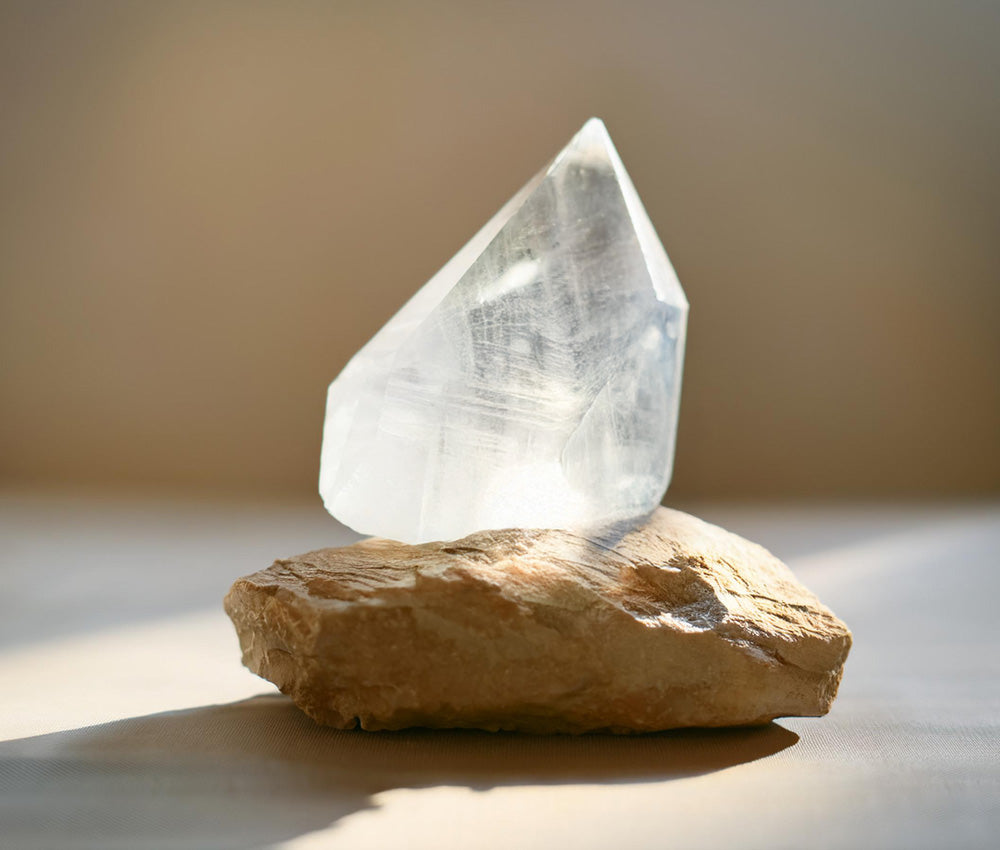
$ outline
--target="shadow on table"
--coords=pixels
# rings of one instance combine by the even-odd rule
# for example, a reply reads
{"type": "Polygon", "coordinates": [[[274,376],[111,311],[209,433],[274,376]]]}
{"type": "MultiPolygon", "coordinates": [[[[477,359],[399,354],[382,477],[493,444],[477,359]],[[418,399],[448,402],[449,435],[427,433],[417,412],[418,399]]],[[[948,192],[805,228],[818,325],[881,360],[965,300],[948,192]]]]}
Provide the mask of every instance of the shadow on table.
{"type": "Polygon", "coordinates": [[[392,789],[449,785],[484,790],[495,786],[663,781],[706,773],[772,755],[796,743],[798,736],[775,724],[755,728],[686,731],[631,737],[600,735],[574,737],[421,730],[392,733],[330,730],[317,726],[282,696],[268,695],[234,703],[133,718],[97,726],[0,743],[0,818],[6,838],[21,848],[98,847],[167,847],[232,848],[267,847],[329,826],[342,817],[374,805],[373,795],[392,789]]]}

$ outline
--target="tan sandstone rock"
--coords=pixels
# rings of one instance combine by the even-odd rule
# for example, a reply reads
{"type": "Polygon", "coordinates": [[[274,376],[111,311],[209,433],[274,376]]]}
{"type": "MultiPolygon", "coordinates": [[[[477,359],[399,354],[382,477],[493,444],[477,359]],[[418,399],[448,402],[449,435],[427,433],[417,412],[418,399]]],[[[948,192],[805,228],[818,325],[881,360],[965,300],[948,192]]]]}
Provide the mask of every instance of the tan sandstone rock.
{"type": "Polygon", "coordinates": [[[852,638],[847,628],[763,548],[687,514],[660,508],[640,528],[595,542],[562,530],[508,530],[476,533],[457,542],[410,545],[375,539],[277,561],[272,567],[236,581],[224,603],[236,627],[246,667],[274,683],[316,721],[340,728],[391,729],[416,726],[521,730],[534,732],[649,731],[679,727],[758,724],[780,716],[825,714],[834,700],[852,638]]]}

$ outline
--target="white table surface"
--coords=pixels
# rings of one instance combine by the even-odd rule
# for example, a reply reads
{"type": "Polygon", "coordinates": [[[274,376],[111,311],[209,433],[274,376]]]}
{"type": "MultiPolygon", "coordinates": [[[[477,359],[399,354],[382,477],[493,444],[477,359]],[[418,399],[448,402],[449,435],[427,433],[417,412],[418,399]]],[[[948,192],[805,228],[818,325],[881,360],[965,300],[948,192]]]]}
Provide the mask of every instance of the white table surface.
{"type": "Polygon", "coordinates": [[[7,491],[0,500],[0,848],[89,848],[536,848],[994,848],[1000,846],[1000,654],[997,607],[1000,596],[1000,505],[745,508],[707,504],[696,512],[770,547],[854,630],[855,642],[835,709],[822,719],[783,719],[763,729],[673,733],[642,737],[537,737],[464,732],[342,733],[315,726],[269,685],[241,668],[235,636],[220,603],[232,579],[267,565],[276,557],[353,539],[316,506],[228,505],[7,491]]]}

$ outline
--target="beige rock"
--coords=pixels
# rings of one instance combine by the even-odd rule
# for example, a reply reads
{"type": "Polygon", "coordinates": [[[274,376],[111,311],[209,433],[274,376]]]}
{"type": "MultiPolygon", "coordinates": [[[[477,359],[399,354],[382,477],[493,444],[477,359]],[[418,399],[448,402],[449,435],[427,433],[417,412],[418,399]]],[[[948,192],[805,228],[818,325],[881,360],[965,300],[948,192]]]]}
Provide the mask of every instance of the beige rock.
{"type": "Polygon", "coordinates": [[[825,714],[835,696],[851,641],[848,629],[763,548],[689,515],[661,507],[641,528],[596,542],[561,530],[508,530],[477,533],[456,542],[413,546],[375,538],[340,549],[324,549],[277,562],[270,568],[236,581],[224,604],[238,631],[245,666],[280,687],[315,721],[340,728],[393,729],[416,726],[521,730],[530,732],[649,731],[679,727],[759,724],[779,716],[825,714]]]}

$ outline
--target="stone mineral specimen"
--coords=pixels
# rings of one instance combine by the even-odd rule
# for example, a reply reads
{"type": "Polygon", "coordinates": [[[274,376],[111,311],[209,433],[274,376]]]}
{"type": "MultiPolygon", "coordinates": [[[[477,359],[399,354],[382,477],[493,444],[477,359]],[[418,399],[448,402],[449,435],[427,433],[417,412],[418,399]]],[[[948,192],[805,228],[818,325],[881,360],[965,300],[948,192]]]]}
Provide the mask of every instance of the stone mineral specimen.
{"type": "Polygon", "coordinates": [[[245,665],[273,682],[315,720],[340,728],[395,729],[409,726],[464,727],[542,732],[651,731],[677,727],[757,724],[785,715],[823,715],[834,700],[852,638],[847,628],[763,548],[686,514],[661,508],[640,528],[595,540],[564,531],[513,530],[481,532],[455,542],[413,546],[377,539],[282,560],[235,583],[224,603],[239,635],[245,665]]]}

